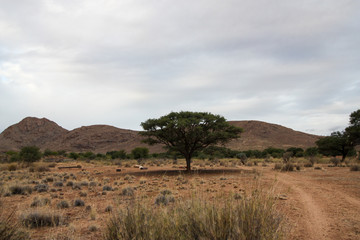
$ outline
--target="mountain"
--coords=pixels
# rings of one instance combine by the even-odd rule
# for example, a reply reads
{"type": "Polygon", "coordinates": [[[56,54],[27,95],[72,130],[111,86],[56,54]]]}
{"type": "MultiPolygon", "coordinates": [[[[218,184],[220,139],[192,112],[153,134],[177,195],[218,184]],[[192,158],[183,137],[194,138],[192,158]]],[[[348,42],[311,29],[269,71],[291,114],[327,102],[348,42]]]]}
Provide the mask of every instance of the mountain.
{"type": "MultiPolygon", "coordinates": [[[[44,118],[27,117],[20,122],[9,127],[0,134],[0,151],[17,150],[24,146],[34,145],[39,147],[43,150],[47,149],[56,150],[62,150],[78,152],[82,152],[91,151],[97,153],[106,153],[107,151],[120,150],[122,149],[129,152],[136,147],[145,147],[149,148],[150,152],[160,152],[164,151],[161,145],[149,146],[141,142],[143,138],[139,135],[137,131],[122,129],[106,125],[99,125],[85,126],[69,131],[61,127],[54,122],[44,118]]],[[[319,136],[299,132],[279,125],[256,121],[230,121],[229,123],[244,129],[240,139],[233,140],[225,146],[237,150],[257,149],[261,150],[270,147],[284,148],[293,147],[300,147],[305,148],[315,146],[315,142],[319,136]]]]}
{"type": "Polygon", "coordinates": [[[27,117],[20,122],[16,124],[9,127],[0,134],[0,150],[18,150],[24,146],[34,145],[45,149],[53,142],[60,138],[69,131],[65,129],[56,124],[56,123],[45,118],[41,118],[27,117]]]}
{"type": "Polygon", "coordinates": [[[319,140],[319,136],[309,134],[298,131],[275,124],[268,123],[259,121],[229,121],[229,123],[235,126],[243,128],[244,132],[242,133],[240,138],[232,141],[226,145],[228,147],[232,149],[243,150],[253,149],[262,150],[268,147],[272,147],[286,149],[290,147],[300,147],[304,149],[315,146],[315,141],[319,140]]]}

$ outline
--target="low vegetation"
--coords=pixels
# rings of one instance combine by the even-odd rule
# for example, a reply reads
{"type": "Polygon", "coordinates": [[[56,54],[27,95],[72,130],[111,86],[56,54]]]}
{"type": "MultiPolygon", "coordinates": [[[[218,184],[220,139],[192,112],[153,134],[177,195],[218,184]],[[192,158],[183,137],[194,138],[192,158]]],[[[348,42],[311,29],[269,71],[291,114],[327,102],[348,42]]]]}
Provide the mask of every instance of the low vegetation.
{"type": "Polygon", "coordinates": [[[178,201],[174,206],[154,208],[143,202],[139,202],[124,209],[120,209],[111,219],[106,227],[105,239],[109,240],[122,239],[231,239],[284,239],[284,232],[282,227],[283,219],[275,209],[273,200],[268,196],[255,191],[250,197],[236,200],[231,196],[211,201],[196,198],[186,201],[178,201]]]}

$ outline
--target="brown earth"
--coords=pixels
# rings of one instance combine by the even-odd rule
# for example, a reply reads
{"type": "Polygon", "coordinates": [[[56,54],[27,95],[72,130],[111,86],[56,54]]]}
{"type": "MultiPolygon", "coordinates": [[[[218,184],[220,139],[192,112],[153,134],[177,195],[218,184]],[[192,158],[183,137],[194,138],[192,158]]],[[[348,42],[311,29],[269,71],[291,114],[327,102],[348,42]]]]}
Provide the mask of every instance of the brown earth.
{"type": "MultiPolygon", "coordinates": [[[[141,143],[143,138],[139,136],[138,131],[128,130],[118,128],[106,125],[95,125],[82,127],[69,131],[61,127],[56,123],[45,118],[40,119],[29,117],[20,122],[9,127],[0,134],[0,151],[17,150],[24,146],[34,145],[40,147],[41,150],[49,149],[54,150],[62,150],[78,152],[82,152],[91,151],[97,153],[106,153],[107,151],[120,150],[122,149],[129,152],[136,147],[148,147],[151,152],[164,152],[162,145],[150,146],[141,143]]],[[[245,129],[240,138],[232,141],[225,146],[235,150],[264,149],[268,147],[273,147],[286,149],[290,147],[298,147],[307,148],[315,145],[315,141],[320,137],[296,131],[279,125],[256,121],[232,121],[229,123],[245,129]]]]}
{"type": "MultiPolygon", "coordinates": [[[[133,200],[121,196],[121,189],[129,186],[137,188],[136,192],[137,196],[145,194],[151,202],[162,189],[170,189],[177,200],[195,193],[210,199],[228,192],[249,192],[260,185],[266,189],[273,189],[274,196],[285,196],[278,199],[276,205],[285,218],[286,239],[344,239],[351,240],[360,239],[360,176],[359,172],[350,172],[348,168],[331,168],[321,165],[322,169],[306,168],[300,171],[284,173],[272,170],[273,165],[264,166],[225,168],[220,166],[206,167],[205,171],[195,171],[191,174],[180,173],[173,165],[157,166],[148,165],[148,170],[142,171],[137,168],[122,168],[122,172],[115,172],[116,166],[80,163],[84,169],[53,169],[48,173],[34,175],[25,179],[31,180],[34,176],[38,177],[37,182],[50,176],[57,178],[66,174],[75,177],[74,182],[93,181],[100,185],[93,187],[82,187],[82,190],[75,190],[70,187],[65,186],[59,191],[33,194],[24,196],[18,195],[0,198],[7,210],[15,209],[17,217],[27,210],[35,195],[51,198],[50,210],[56,208],[56,204],[61,198],[71,202],[75,199],[81,198],[95,210],[96,218],[91,220],[91,211],[84,211],[85,207],[71,207],[61,212],[67,217],[68,225],[56,227],[48,227],[29,230],[33,239],[58,239],[60,235],[71,236],[71,239],[101,239],[102,234],[111,215],[103,210],[108,206],[121,207],[133,200]],[[104,195],[100,194],[103,185],[109,185],[118,189],[104,195]],[[99,229],[93,232],[89,231],[89,226],[96,225],[99,229]],[[86,192],[87,196],[79,198],[79,192],[86,192]],[[133,176],[129,181],[126,176],[133,176]]],[[[22,171],[10,174],[14,182],[18,176],[23,178],[26,173],[22,171]]],[[[8,172],[0,172],[3,179],[8,179],[8,172]]],[[[64,163],[60,163],[56,167],[67,165],[64,163]]]]}

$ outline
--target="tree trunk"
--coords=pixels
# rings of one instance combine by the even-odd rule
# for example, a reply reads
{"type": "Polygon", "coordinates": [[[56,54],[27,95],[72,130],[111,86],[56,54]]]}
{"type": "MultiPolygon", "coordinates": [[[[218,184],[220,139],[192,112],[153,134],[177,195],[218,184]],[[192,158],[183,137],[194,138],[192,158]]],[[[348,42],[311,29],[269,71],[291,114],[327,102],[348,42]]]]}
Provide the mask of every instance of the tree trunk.
{"type": "Polygon", "coordinates": [[[191,170],[191,158],[190,157],[186,157],[187,171],[188,172],[192,171],[191,170]]]}

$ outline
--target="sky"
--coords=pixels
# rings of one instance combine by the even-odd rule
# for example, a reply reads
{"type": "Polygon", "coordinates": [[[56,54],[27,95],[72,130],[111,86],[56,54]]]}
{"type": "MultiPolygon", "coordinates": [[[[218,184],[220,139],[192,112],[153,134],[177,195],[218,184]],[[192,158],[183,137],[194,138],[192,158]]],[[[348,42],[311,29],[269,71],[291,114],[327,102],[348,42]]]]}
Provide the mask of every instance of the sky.
{"type": "Polygon", "coordinates": [[[319,135],[328,135],[334,131],[343,130],[348,124],[350,113],[360,108],[360,0],[304,0],[300,1],[278,0],[199,0],[195,1],[137,0],[0,0],[0,132],[28,116],[50,119],[68,130],[83,126],[98,124],[106,124],[126,129],[141,130],[140,123],[150,118],[157,118],[173,111],[194,111],[209,112],[222,115],[228,120],[258,120],[282,125],[296,130],[319,135]]]}

